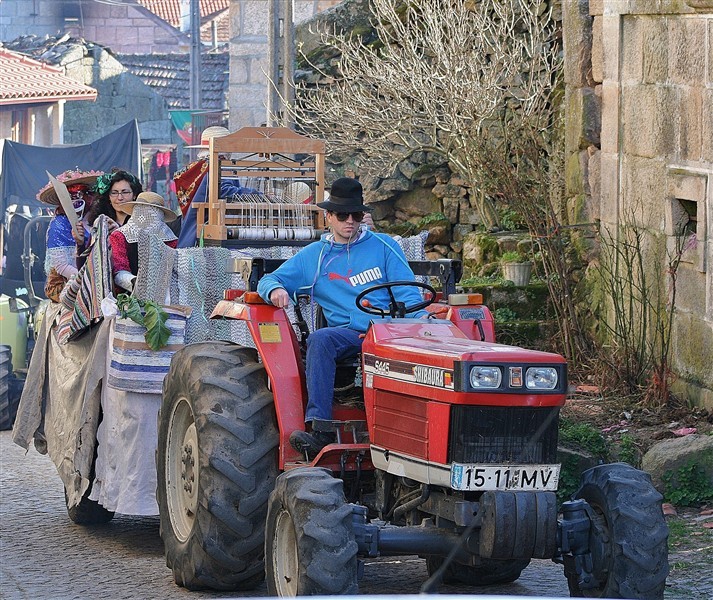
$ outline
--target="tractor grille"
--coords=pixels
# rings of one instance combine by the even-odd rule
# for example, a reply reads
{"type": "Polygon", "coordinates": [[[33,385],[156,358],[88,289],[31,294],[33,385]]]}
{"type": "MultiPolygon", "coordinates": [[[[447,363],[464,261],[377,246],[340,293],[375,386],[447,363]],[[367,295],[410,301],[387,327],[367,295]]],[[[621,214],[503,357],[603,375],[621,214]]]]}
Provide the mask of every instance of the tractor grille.
{"type": "Polygon", "coordinates": [[[449,448],[449,461],[464,463],[491,463],[546,464],[556,462],[559,407],[534,408],[530,407],[506,407],[452,406],[449,448]]]}

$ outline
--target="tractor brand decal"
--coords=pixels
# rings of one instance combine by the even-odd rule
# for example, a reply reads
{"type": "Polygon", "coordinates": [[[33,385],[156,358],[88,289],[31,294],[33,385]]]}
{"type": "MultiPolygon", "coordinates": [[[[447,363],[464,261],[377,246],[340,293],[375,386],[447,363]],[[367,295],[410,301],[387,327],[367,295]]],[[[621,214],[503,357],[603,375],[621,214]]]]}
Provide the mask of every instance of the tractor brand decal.
{"type": "Polygon", "coordinates": [[[413,371],[416,383],[424,384],[439,387],[444,387],[445,371],[439,368],[429,367],[421,365],[417,365],[413,367],[413,371]]]}
{"type": "Polygon", "coordinates": [[[278,323],[269,323],[258,323],[258,328],[260,339],[263,343],[282,343],[281,335],[278,323]]]}
{"type": "Polygon", "coordinates": [[[453,371],[442,368],[415,364],[402,361],[377,359],[375,356],[366,354],[364,358],[364,370],[367,375],[383,377],[396,380],[410,382],[431,387],[454,389],[453,371]]]}
{"type": "Polygon", "coordinates": [[[374,369],[377,374],[389,374],[389,363],[386,361],[375,360],[374,365],[374,369]]]}
{"type": "Polygon", "coordinates": [[[510,387],[523,387],[523,367],[509,367],[509,371],[510,387]]]}

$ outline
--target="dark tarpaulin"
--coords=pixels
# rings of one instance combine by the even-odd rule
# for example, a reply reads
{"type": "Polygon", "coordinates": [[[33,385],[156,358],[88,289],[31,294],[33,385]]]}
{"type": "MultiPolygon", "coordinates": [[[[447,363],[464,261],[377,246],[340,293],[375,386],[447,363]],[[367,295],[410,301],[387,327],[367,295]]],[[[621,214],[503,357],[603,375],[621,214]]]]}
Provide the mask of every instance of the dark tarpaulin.
{"type": "Polygon", "coordinates": [[[4,221],[6,208],[12,204],[34,208],[45,206],[36,199],[37,192],[48,183],[47,170],[55,176],[69,169],[110,171],[114,166],[127,170],[141,178],[142,172],[141,147],[138,124],[134,119],[113,132],[87,145],[52,147],[33,146],[5,140],[2,153],[0,212],[0,221],[4,221]]]}

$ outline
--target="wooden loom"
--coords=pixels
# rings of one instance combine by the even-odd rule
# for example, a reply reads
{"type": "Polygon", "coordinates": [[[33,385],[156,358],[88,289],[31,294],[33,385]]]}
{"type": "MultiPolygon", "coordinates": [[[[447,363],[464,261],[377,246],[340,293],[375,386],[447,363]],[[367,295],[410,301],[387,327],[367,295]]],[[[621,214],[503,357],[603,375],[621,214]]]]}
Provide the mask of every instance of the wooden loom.
{"type": "Polygon", "coordinates": [[[211,138],[209,149],[209,176],[207,202],[194,203],[197,209],[197,236],[210,245],[241,246],[292,245],[309,242],[319,237],[326,227],[322,209],[315,205],[324,199],[324,142],[300,135],[287,128],[252,128],[248,127],[223,137],[211,138]],[[219,198],[220,182],[224,178],[238,178],[242,186],[257,189],[256,193],[239,195],[233,198],[219,198]]]}

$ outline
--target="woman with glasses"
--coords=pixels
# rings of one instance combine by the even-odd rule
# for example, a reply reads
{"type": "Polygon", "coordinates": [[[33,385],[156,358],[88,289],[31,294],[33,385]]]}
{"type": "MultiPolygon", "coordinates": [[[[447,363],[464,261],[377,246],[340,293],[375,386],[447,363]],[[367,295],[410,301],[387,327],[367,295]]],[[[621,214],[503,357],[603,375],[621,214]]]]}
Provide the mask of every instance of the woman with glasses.
{"type": "Polygon", "coordinates": [[[143,190],[141,182],[132,174],[127,171],[114,168],[110,173],[106,173],[97,180],[96,187],[97,197],[88,216],[91,224],[100,214],[105,214],[120,226],[127,221],[129,214],[124,209],[128,203],[133,201],[143,190]]]}
{"type": "MultiPolygon", "coordinates": [[[[371,208],[363,204],[362,186],[356,179],[340,178],[333,183],[329,200],[316,204],[326,210],[326,221],[331,232],[303,249],[259,282],[257,292],[266,301],[278,307],[287,307],[296,292],[307,293],[322,309],[328,327],[313,331],[307,338],[306,373],[308,395],[305,422],[331,419],[336,365],[338,361],[356,357],[360,351],[364,333],[374,317],[358,309],[354,301],[360,292],[376,284],[398,281],[413,281],[415,277],[399,244],[388,235],[374,233],[361,225],[371,208]]],[[[302,430],[293,431],[289,441],[295,449],[313,459],[324,446],[334,441],[334,434],[313,430],[309,432],[302,430]]],[[[415,306],[423,301],[415,287],[399,287],[394,289],[395,298],[406,306],[415,306]]],[[[388,292],[383,289],[368,296],[372,306],[383,308],[390,306],[388,292]]],[[[412,313],[414,317],[424,317],[429,314],[424,310],[412,313]]]]}

